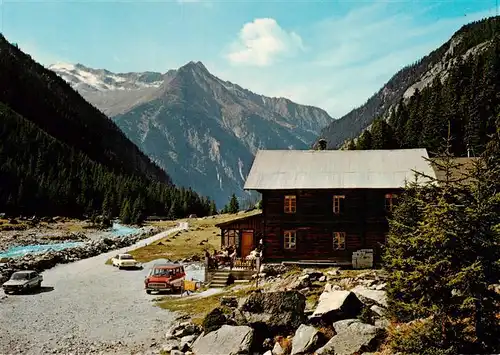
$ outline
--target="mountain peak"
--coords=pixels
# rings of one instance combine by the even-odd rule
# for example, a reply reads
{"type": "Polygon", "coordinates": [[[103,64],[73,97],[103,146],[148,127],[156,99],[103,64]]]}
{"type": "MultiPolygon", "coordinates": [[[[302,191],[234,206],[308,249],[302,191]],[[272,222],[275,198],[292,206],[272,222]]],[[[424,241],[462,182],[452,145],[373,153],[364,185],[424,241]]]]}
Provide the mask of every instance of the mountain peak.
{"type": "Polygon", "coordinates": [[[204,64],[200,61],[189,61],[188,63],[179,68],[179,71],[184,70],[202,70],[208,72],[208,71],[204,64]]]}

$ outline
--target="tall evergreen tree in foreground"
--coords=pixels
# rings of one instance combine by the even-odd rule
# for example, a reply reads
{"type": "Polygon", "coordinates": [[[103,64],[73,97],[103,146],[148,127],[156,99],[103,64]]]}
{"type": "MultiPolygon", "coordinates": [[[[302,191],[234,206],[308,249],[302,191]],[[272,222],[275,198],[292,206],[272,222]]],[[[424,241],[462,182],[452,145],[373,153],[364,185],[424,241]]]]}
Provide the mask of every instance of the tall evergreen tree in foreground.
{"type": "Polygon", "coordinates": [[[464,184],[463,177],[455,172],[464,169],[455,163],[450,152],[450,139],[434,163],[444,172],[444,177],[438,181],[421,176],[431,180],[422,184],[411,183],[402,197],[399,205],[390,221],[390,231],[384,259],[389,275],[387,291],[390,317],[395,321],[402,322],[425,318],[425,326],[418,349],[406,342],[393,341],[394,350],[406,353],[436,354],[485,353],[498,351],[499,322],[496,316],[500,310],[498,295],[491,288],[491,284],[497,282],[500,271],[500,192],[497,188],[499,166],[498,139],[494,139],[468,176],[469,180],[464,184]]]}

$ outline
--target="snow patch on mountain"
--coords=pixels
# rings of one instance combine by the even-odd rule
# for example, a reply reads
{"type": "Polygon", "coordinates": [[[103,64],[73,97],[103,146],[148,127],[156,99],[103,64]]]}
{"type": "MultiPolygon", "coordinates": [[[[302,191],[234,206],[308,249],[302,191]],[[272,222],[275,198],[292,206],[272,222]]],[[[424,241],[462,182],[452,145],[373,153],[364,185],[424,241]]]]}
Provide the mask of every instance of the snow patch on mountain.
{"type": "Polygon", "coordinates": [[[163,79],[159,73],[150,73],[159,77],[153,81],[149,80],[144,72],[145,79],[141,77],[140,73],[113,73],[106,70],[88,68],[80,64],[58,63],[47,68],[55,72],[71,85],[77,89],[89,91],[115,91],[138,90],[146,88],[159,88],[163,83],[163,79]]]}

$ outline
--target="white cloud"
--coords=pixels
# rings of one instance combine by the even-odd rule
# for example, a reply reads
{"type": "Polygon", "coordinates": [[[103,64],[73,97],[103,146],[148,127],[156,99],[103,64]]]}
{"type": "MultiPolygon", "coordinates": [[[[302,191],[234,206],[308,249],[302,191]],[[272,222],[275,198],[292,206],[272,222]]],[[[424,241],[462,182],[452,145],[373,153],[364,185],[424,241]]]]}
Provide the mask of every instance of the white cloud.
{"type": "Polygon", "coordinates": [[[257,24],[257,20],[244,26],[241,35],[241,42],[248,43],[245,48],[233,52],[229,58],[234,62],[261,66],[257,68],[214,67],[214,72],[224,79],[232,81],[257,93],[269,96],[285,96],[298,103],[318,106],[326,110],[334,117],[339,117],[362,104],[399,70],[431,52],[449,39],[451,35],[463,25],[490,15],[488,11],[426,22],[424,14],[427,9],[415,11],[401,10],[389,3],[380,1],[364,6],[357,6],[343,16],[336,16],[301,30],[301,35],[307,39],[308,51],[300,53],[294,60],[287,61],[285,65],[267,67],[279,53],[286,52],[293,40],[277,25],[276,21],[269,19],[267,26],[257,24]],[[288,38],[288,42],[276,40],[275,38],[288,38]]]}
{"type": "Polygon", "coordinates": [[[227,58],[232,64],[239,65],[257,66],[261,67],[271,65],[284,56],[294,55],[298,51],[304,50],[302,39],[296,32],[287,32],[279,26],[279,24],[273,18],[258,18],[252,22],[246,23],[240,31],[238,40],[232,46],[231,51],[227,54],[227,58]]]}

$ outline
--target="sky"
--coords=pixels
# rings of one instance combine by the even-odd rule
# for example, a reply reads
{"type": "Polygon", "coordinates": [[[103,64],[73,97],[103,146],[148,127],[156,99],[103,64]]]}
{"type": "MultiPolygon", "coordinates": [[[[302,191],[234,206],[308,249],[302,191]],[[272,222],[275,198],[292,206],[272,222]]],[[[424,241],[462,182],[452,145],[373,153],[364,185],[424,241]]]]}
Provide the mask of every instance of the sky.
{"type": "Polygon", "coordinates": [[[247,0],[95,0],[91,1],[49,0],[0,0],[2,13],[0,27],[4,36],[45,66],[59,62],[80,63],[91,68],[103,68],[115,72],[152,71],[165,72],[179,67],[190,61],[202,61],[214,75],[266,96],[286,97],[298,103],[316,106],[325,109],[333,118],[338,118],[362,104],[401,68],[414,62],[445,42],[463,25],[476,20],[495,15],[496,0],[401,0],[397,1],[385,0],[311,0],[307,1],[247,0]]]}

